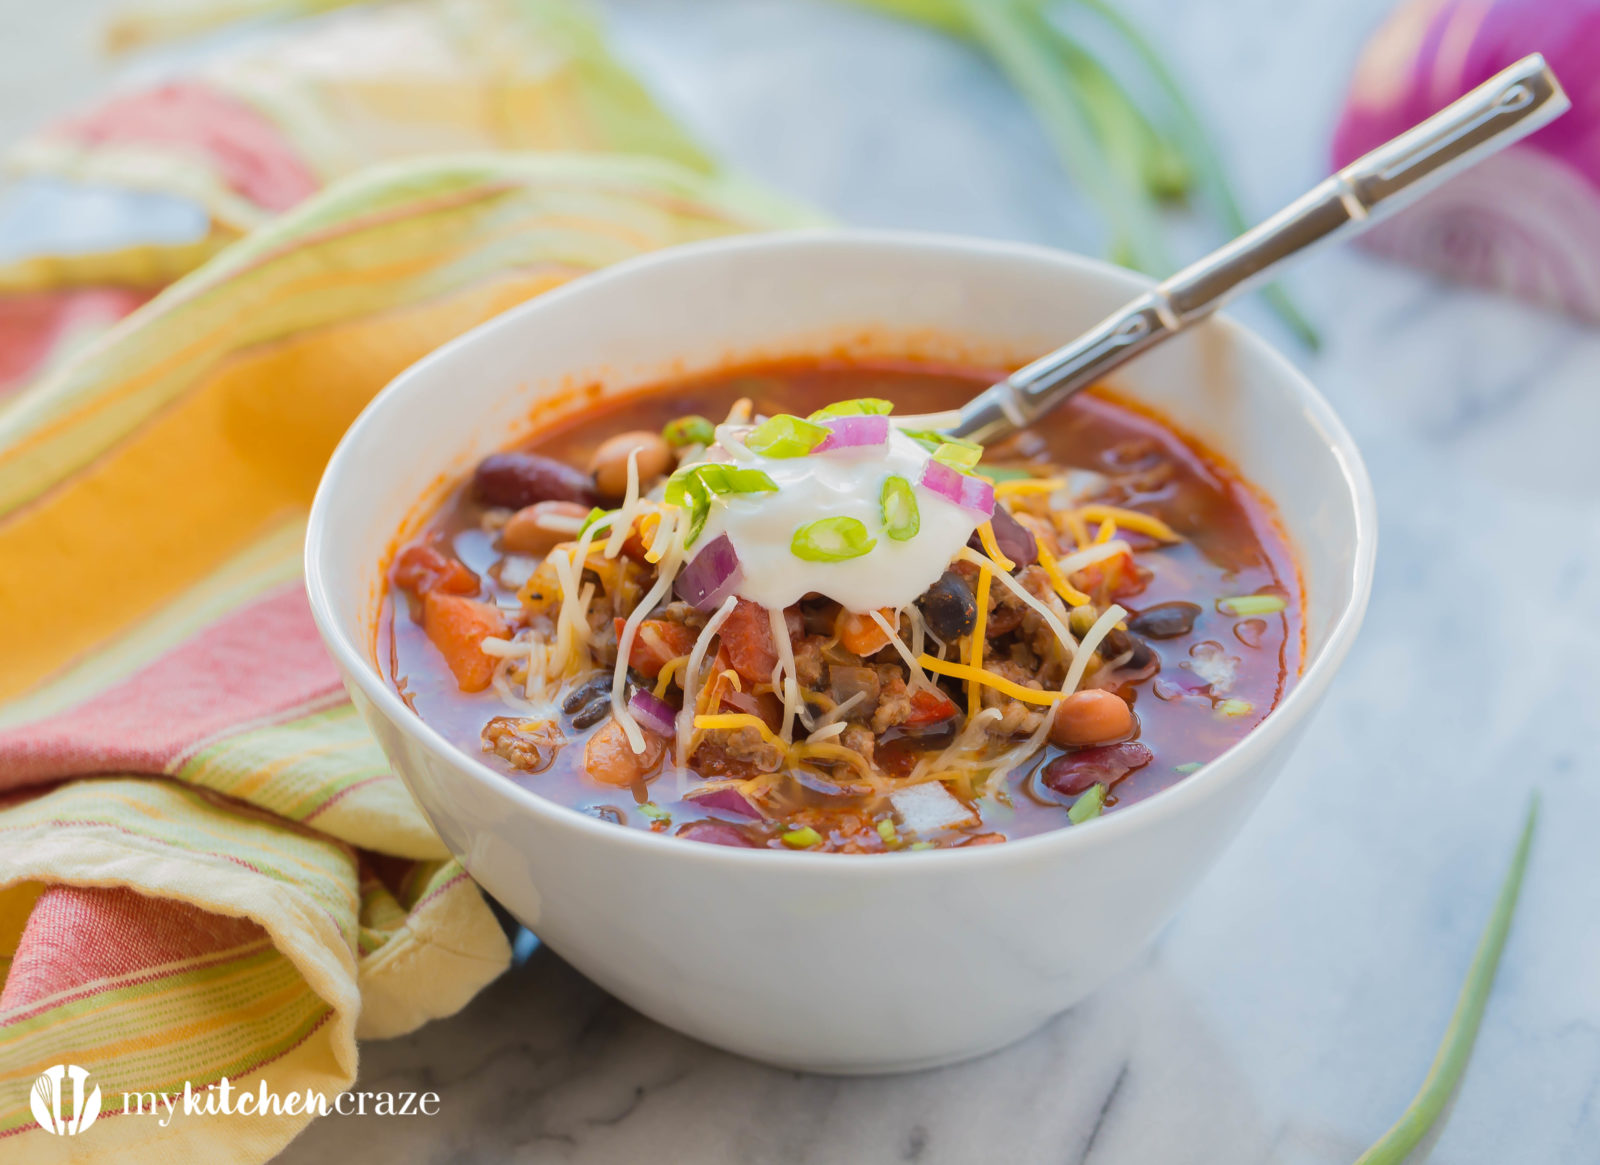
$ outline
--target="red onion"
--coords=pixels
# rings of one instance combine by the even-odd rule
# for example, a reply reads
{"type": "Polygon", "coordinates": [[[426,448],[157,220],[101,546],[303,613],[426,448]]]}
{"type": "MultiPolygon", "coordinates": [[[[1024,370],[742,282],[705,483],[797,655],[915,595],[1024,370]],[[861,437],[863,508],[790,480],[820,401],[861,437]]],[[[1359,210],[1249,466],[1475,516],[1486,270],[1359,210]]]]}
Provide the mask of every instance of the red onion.
{"type": "Polygon", "coordinates": [[[1600,322],[1600,90],[1593,101],[1588,92],[1600,43],[1600,7],[1571,0],[1413,0],[1401,6],[1369,41],[1360,60],[1333,143],[1333,162],[1339,167],[1418,122],[1529,52],[1541,51],[1569,89],[1574,108],[1532,137],[1466,172],[1394,218],[1362,236],[1362,245],[1455,279],[1515,294],[1600,322]]]}
{"type": "Polygon", "coordinates": [[[722,534],[703,547],[699,554],[679,573],[674,587],[682,599],[701,611],[713,610],[721,605],[744,579],[736,552],[727,534],[722,534]]]}
{"type": "Polygon", "coordinates": [[[840,449],[879,446],[888,442],[889,417],[881,415],[863,415],[831,418],[820,422],[829,430],[828,434],[811,452],[818,453],[840,449]]]}
{"type": "Polygon", "coordinates": [[[629,711],[642,727],[658,735],[670,737],[675,733],[676,710],[649,691],[641,688],[635,691],[628,702],[629,711]]]}
{"type": "Polygon", "coordinates": [[[756,848],[756,843],[746,836],[739,828],[727,823],[709,819],[689,823],[678,830],[677,836],[702,843],[739,848],[756,848]]]}
{"type": "Polygon", "coordinates": [[[760,821],[765,815],[752,802],[734,787],[725,785],[720,787],[715,787],[703,792],[690,792],[686,799],[691,801],[698,807],[717,810],[730,814],[760,821]]]}
{"type": "Polygon", "coordinates": [[[965,474],[930,458],[924,468],[920,483],[923,487],[963,508],[979,513],[985,518],[993,517],[994,509],[994,497],[993,486],[987,480],[965,474]]]}

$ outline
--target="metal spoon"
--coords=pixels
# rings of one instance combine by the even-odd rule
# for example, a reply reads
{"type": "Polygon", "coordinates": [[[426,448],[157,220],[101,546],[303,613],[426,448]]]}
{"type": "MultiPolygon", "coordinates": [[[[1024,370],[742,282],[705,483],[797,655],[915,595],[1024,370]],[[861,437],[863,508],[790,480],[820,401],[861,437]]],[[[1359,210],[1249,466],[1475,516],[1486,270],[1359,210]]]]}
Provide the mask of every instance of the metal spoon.
{"type": "Polygon", "coordinates": [[[964,405],[951,434],[990,442],[1025,426],[1122,364],[1210,315],[1235,294],[1268,278],[1278,267],[1323,242],[1360,231],[1422,196],[1464,169],[1541,128],[1570,107],[1570,101],[1540,54],[1528,55],[1433,116],[1337,172],[1262,223],[1143,294],[1074,341],[1029,364],[964,405]]]}

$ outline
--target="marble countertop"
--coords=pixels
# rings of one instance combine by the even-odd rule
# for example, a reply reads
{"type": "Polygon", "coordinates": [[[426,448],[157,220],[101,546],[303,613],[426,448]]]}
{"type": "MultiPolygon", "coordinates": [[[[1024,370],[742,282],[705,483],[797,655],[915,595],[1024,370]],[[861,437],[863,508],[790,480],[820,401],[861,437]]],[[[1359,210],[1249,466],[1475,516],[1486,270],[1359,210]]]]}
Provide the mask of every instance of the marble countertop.
{"type": "MultiPolygon", "coordinates": [[[[1026,1041],[978,1062],[900,1078],[828,1079],[761,1067],[685,1039],[617,1004],[523,934],[518,965],[460,1015],[401,1040],[363,1045],[360,1088],[440,1092],[437,1118],[317,1122],[280,1159],[288,1165],[531,1162],[1042,1162],[1348,1165],[1399,1113],[1425,1074],[1504,868],[1531,787],[1542,790],[1544,813],[1520,908],[1472,1066],[1430,1160],[1451,1165],[1600,1161],[1600,845],[1600,769],[1592,733],[1600,717],[1600,479],[1592,461],[1600,422],[1600,334],[1500,299],[1452,288],[1345,249],[1302,265],[1291,285],[1326,336],[1319,355],[1287,349],[1329,396],[1363,447],[1378,491],[1382,546],[1368,624],[1297,757],[1252,821],[1145,958],[1107,988],[1026,1041]]],[[[714,147],[752,174],[854,223],[972,233],[1099,251],[1098,222],[1070,192],[1032,119],[985,64],[940,36],[821,0],[607,0],[622,50],[714,147]]],[[[1272,209],[1321,176],[1333,114],[1360,42],[1391,0],[1233,0],[1200,4],[1123,0],[1177,63],[1221,140],[1250,207],[1272,209]]],[[[1256,303],[1235,313],[1288,343],[1256,303]]],[[[1208,237],[1180,229],[1186,258],[1208,237]]]]}

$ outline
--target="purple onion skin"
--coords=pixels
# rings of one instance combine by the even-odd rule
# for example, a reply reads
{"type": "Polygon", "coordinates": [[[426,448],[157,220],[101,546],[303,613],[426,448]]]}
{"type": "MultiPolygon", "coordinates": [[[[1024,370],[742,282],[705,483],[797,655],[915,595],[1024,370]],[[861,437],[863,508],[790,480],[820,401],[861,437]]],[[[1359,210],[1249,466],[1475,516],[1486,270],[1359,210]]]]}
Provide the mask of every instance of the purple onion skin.
{"type": "Polygon", "coordinates": [[[1517,295],[1600,322],[1600,118],[1600,84],[1593,63],[1600,58],[1600,6],[1575,0],[1470,0],[1444,0],[1436,5],[1403,4],[1370,39],[1360,59],[1330,148],[1334,167],[1340,167],[1418,122],[1530,52],[1540,51],[1568,88],[1572,109],[1522,142],[1460,176],[1363,237],[1362,246],[1454,279],[1517,295]]]}
{"type": "MultiPolygon", "coordinates": [[[[1038,563],[1037,542],[1035,536],[1018,522],[1004,506],[997,505],[990,520],[997,544],[1002,554],[1013,562],[1017,570],[1038,563]]],[[[979,535],[975,532],[969,540],[969,547],[982,553],[983,547],[979,535]]]]}

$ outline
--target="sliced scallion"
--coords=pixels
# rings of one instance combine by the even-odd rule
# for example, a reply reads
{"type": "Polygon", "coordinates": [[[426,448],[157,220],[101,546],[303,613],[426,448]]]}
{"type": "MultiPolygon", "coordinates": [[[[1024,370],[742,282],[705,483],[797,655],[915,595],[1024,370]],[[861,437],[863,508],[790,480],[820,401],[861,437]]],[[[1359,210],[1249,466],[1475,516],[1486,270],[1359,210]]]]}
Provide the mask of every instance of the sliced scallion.
{"type": "Polygon", "coordinates": [[[784,845],[793,849],[805,849],[814,847],[820,844],[823,840],[818,831],[811,827],[807,826],[789,831],[781,835],[781,840],[784,845]]]}
{"type": "Polygon", "coordinates": [[[648,801],[638,806],[641,814],[653,821],[671,821],[671,815],[669,811],[654,803],[648,801]]]}
{"type": "Polygon", "coordinates": [[[893,408],[892,402],[879,398],[857,398],[833,403],[811,413],[808,419],[813,422],[835,417],[861,415],[889,415],[893,408]]]}
{"type": "Polygon", "coordinates": [[[829,431],[825,426],[787,414],[779,414],[758,425],[745,439],[746,446],[753,451],[772,458],[791,458],[808,454],[827,437],[829,431]]]}
{"type": "Polygon", "coordinates": [[[1222,716],[1230,718],[1241,718],[1250,714],[1254,711],[1254,706],[1251,702],[1240,699],[1231,698],[1220,701],[1214,708],[1222,716]]]}
{"type": "Polygon", "coordinates": [[[1267,615],[1284,611],[1287,605],[1285,600],[1280,596],[1268,594],[1249,595],[1228,597],[1217,600],[1215,605],[1218,611],[1224,614],[1237,617],[1267,615]]]}
{"type": "Polygon", "coordinates": [[[897,541],[908,541],[920,531],[920,516],[918,504],[912,486],[905,478],[891,474],[884,482],[880,496],[883,523],[886,535],[897,541]]]}
{"type": "Polygon", "coordinates": [[[877,823],[876,830],[885,845],[894,848],[902,844],[893,818],[885,817],[877,823]]]}
{"type": "Polygon", "coordinates": [[[940,463],[963,472],[969,472],[977,466],[981,458],[982,448],[973,449],[970,445],[951,442],[945,442],[933,451],[932,457],[940,463]]]}
{"type": "Polygon", "coordinates": [[[1080,824],[1100,815],[1104,807],[1108,787],[1103,783],[1096,783],[1076,799],[1068,811],[1069,819],[1075,824],[1080,824]]]}
{"type": "Polygon", "coordinates": [[[827,562],[844,561],[865,555],[872,550],[876,543],[863,523],[856,518],[845,516],[836,516],[816,520],[797,529],[791,539],[791,551],[795,556],[808,561],[827,562]]]}

